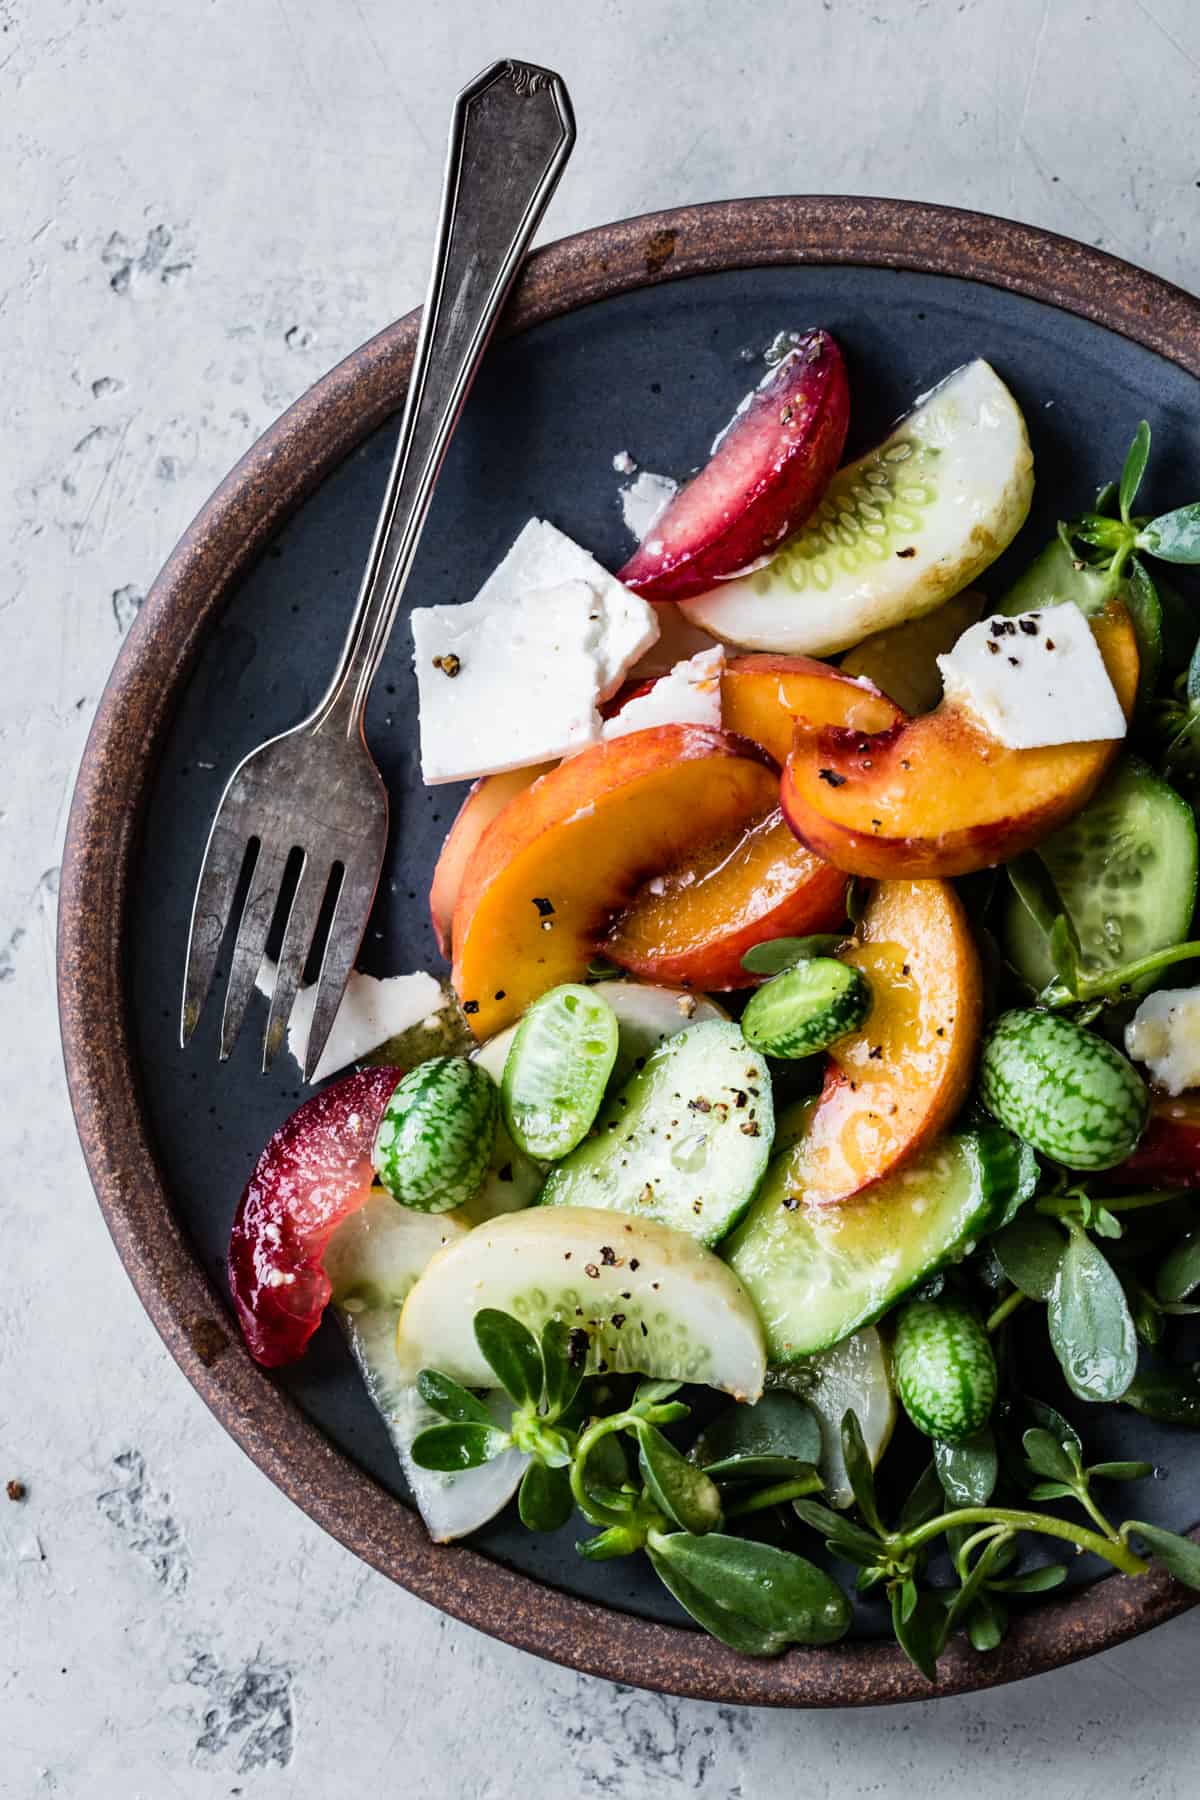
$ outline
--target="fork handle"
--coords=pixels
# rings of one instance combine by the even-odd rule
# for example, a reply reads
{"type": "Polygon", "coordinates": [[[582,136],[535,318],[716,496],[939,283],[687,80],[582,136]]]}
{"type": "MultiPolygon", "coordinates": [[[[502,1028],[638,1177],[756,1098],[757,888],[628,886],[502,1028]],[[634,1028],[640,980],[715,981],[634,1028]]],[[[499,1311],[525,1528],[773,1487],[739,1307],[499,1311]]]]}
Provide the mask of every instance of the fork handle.
{"type": "Polygon", "coordinates": [[[454,108],[435,254],[396,451],[351,626],[333,679],[313,722],[361,732],[368,693],[386,647],[424,525],[438,472],[467,394],[526,251],[573,147],[575,131],[570,99],[559,75],[536,66],[506,59],[490,66],[459,94],[454,108]]]}

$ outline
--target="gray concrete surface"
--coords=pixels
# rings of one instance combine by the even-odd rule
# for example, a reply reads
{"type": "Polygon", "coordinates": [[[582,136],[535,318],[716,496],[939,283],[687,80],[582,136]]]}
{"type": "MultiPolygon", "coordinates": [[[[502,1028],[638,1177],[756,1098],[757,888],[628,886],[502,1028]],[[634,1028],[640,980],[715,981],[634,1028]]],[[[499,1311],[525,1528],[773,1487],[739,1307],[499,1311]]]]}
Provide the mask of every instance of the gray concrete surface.
{"type": "Polygon", "coordinates": [[[552,215],[553,233],[680,200],[789,189],[872,192],[965,203],[1091,239],[1194,288],[1200,153],[1200,56],[1192,0],[629,0],[415,5],[403,0],[0,0],[0,331],[4,432],[0,509],[0,1183],[5,1269],[0,1304],[0,1476],[29,1484],[24,1503],[0,1502],[0,1795],[98,1800],[243,1795],[262,1800],[408,1789],[442,1797],[838,1794],[1175,1796],[1195,1792],[1197,1614],[1106,1657],[1006,1692],[869,1715],[775,1716],[664,1700],[556,1671],[444,1620],[358,1565],[269,1486],[218,1429],[168,1361],[112,1254],[79,1159],[61,1081],[52,991],[56,865],[75,763],[118,642],[166,551],[235,456],[324,368],[420,295],[450,94],[494,54],[519,53],[562,69],[578,106],[580,144],[552,215]]]}

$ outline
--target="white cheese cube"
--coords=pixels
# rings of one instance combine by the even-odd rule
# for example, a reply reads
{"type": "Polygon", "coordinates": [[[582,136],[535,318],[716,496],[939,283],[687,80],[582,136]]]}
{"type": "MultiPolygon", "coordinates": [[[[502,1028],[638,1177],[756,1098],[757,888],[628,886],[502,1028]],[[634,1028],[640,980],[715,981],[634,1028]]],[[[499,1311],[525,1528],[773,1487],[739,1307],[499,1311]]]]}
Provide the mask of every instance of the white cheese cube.
{"type": "Polygon", "coordinates": [[[480,590],[476,602],[510,602],[532,591],[553,588],[567,582],[587,582],[602,605],[603,625],[598,654],[600,701],[615,693],[630,666],[654,644],[660,634],[656,609],[621,583],[583,548],[546,520],[530,519],[508,552],[480,590]]]}
{"type": "Polygon", "coordinates": [[[604,739],[613,739],[635,731],[671,724],[692,724],[718,729],[721,725],[721,678],[724,666],[724,647],[716,646],[675,665],[669,673],[656,680],[650,692],[632,699],[616,715],[605,722],[603,732],[604,739]]]}
{"type": "MultiPolygon", "coordinates": [[[[352,971],[312,1081],[316,1084],[364,1057],[384,1043],[428,1020],[432,1031],[440,1022],[437,1017],[449,1004],[448,991],[426,971],[378,979],[356,970],[352,971]]],[[[288,1023],[287,1049],[299,1067],[303,1066],[317,993],[316,984],[298,990],[288,1023]]],[[[255,985],[269,1000],[273,994],[277,970],[274,963],[264,958],[255,985]]]]}
{"type": "Polygon", "coordinates": [[[950,652],[937,658],[947,700],[963,706],[990,735],[1009,748],[1022,749],[1125,737],[1126,720],[1091,629],[1080,610],[1070,601],[1012,618],[994,617],[982,620],[962,634],[950,652]]]}
{"type": "Polygon", "coordinates": [[[412,623],[419,694],[422,767],[426,784],[444,783],[517,768],[564,756],[599,739],[599,643],[604,627],[604,610],[587,582],[571,581],[500,604],[482,599],[463,604],[413,609],[412,623]]]}
{"type": "Polygon", "coordinates": [[[1147,1066],[1155,1082],[1173,1097],[1200,1085],[1200,986],[1186,989],[1162,990],[1152,993],[1143,1000],[1126,1029],[1125,1042],[1128,1055],[1147,1066]]]}

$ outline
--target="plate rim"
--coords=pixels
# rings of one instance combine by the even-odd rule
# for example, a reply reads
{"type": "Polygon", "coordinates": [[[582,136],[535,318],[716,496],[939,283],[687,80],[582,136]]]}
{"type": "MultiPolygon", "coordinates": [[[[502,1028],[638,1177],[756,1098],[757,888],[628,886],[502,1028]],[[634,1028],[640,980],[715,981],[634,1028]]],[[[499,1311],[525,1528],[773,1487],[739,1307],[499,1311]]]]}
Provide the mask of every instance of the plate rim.
{"type": "MultiPolygon", "coordinates": [[[[278,526],[404,399],[420,313],[414,310],[350,353],[286,410],[247,451],[192,521],[159,574],[122,646],[89,731],[72,799],[62,860],[58,928],[58,998],[67,1082],[83,1153],[103,1216],[137,1295],[175,1361],[218,1421],[269,1479],[312,1519],[368,1564],[436,1607],[498,1639],[581,1672],[683,1697],[737,1704],[807,1707],[883,1704],[977,1691],[1051,1669],[1110,1647],[1182,1612],[1195,1602],[1157,1569],[1134,1587],[1107,1578],[1020,1616],[1003,1645],[984,1659],[956,1640],[929,1685],[892,1643],[849,1643],[756,1663],[702,1635],[581,1600],[464,1547],[431,1545],[418,1518],[333,1445],[245,1350],[224,1305],[175,1218],[140,1100],[124,986],[124,944],[140,822],[165,729],[206,630],[278,526]]],[[[953,207],[882,198],[801,195],[705,202],[597,226],[550,244],[529,259],[500,330],[507,336],[614,295],[700,274],[792,264],[846,264],[949,276],[1012,291],[1097,323],[1162,356],[1200,380],[1200,298],[1099,249],[1030,225],[953,207]]]]}

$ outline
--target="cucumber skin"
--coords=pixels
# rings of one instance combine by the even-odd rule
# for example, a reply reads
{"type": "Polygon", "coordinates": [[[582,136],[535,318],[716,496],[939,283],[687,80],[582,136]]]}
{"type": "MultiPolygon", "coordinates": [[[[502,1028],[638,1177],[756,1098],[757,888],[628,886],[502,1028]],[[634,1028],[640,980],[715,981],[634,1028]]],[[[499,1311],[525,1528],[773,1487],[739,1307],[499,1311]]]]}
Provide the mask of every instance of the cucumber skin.
{"type": "Polygon", "coordinates": [[[982,1101],[1001,1123],[1044,1155],[1068,1168],[1086,1171],[1113,1168],[1131,1154],[1149,1121],[1150,1093],[1130,1062],[1106,1041],[1054,1013],[1014,1009],[998,1018],[985,1040],[981,1054],[980,1089],[982,1101]]]}
{"type": "Polygon", "coordinates": [[[480,1189],[490,1161],[499,1118],[499,1092],[485,1070],[461,1057],[438,1057],[416,1067],[397,1085],[380,1122],[373,1157],[378,1179],[399,1203],[426,1212],[448,1211],[469,1202],[480,1189]]]}
{"type": "MultiPolygon", "coordinates": [[[[905,1294],[942,1270],[959,1262],[979,1241],[997,1229],[1010,1213],[1014,1196],[1029,1187],[1027,1162],[1020,1145],[1008,1131],[990,1125],[978,1130],[958,1135],[957,1142],[973,1166],[974,1202],[955,1235],[909,1269],[899,1284],[857,1308],[849,1302],[835,1329],[818,1330],[810,1337],[777,1338],[755,1291],[755,1278],[738,1254],[761,1209],[778,1207],[779,1200],[772,1190],[772,1168],[787,1161],[786,1150],[767,1170],[747,1219],[721,1251],[759,1307],[767,1337],[769,1361],[773,1366],[786,1367],[833,1347],[857,1331],[882,1319],[905,1294]]],[[[845,1203],[846,1208],[873,1205],[870,1189],[863,1196],[845,1203]]]]}
{"type": "Polygon", "coordinates": [[[741,1021],[746,1041],[765,1055],[791,1060],[820,1052],[843,1036],[860,1028],[870,1011],[871,991],[861,970],[832,958],[814,958],[782,972],[757,990],[748,1003],[741,1021]]]}
{"type": "Polygon", "coordinates": [[[500,1092],[504,1125],[515,1146],[528,1158],[549,1162],[563,1159],[586,1136],[603,1101],[605,1089],[617,1055],[619,1037],[617,1017],[600,992],[575,984],[564,984],[539,997],[520,1020],[507,1057],[500,1092]],[[536,1036],[549,1022],[549,1036],[554,1032],[554,1020],[548,1017],[551,1008],[561,1009],[565,995],[574,995],[581,1010],[576,1016],[582,1035],[605,1038],[606,1054],[594,1063],[593,1091],[569,1128],[560,1120],[555,1131],[540,1117],[541,1135],[537,1135],[538,1110],[522,1092],[522,1066],[536,1061],[536,1036]]]}
{"type": "Polygon", "coordinates": [[[898,1395],[911,1422],[926,1435],[953,1444],[982,1428],[990,1417],[997,1390],[996,1363],[986,1331],[972,1310],[958,1302],[924,1300],[908,1303],[898,1315],[893,1346],[893,1375],[898,1395]]]}

